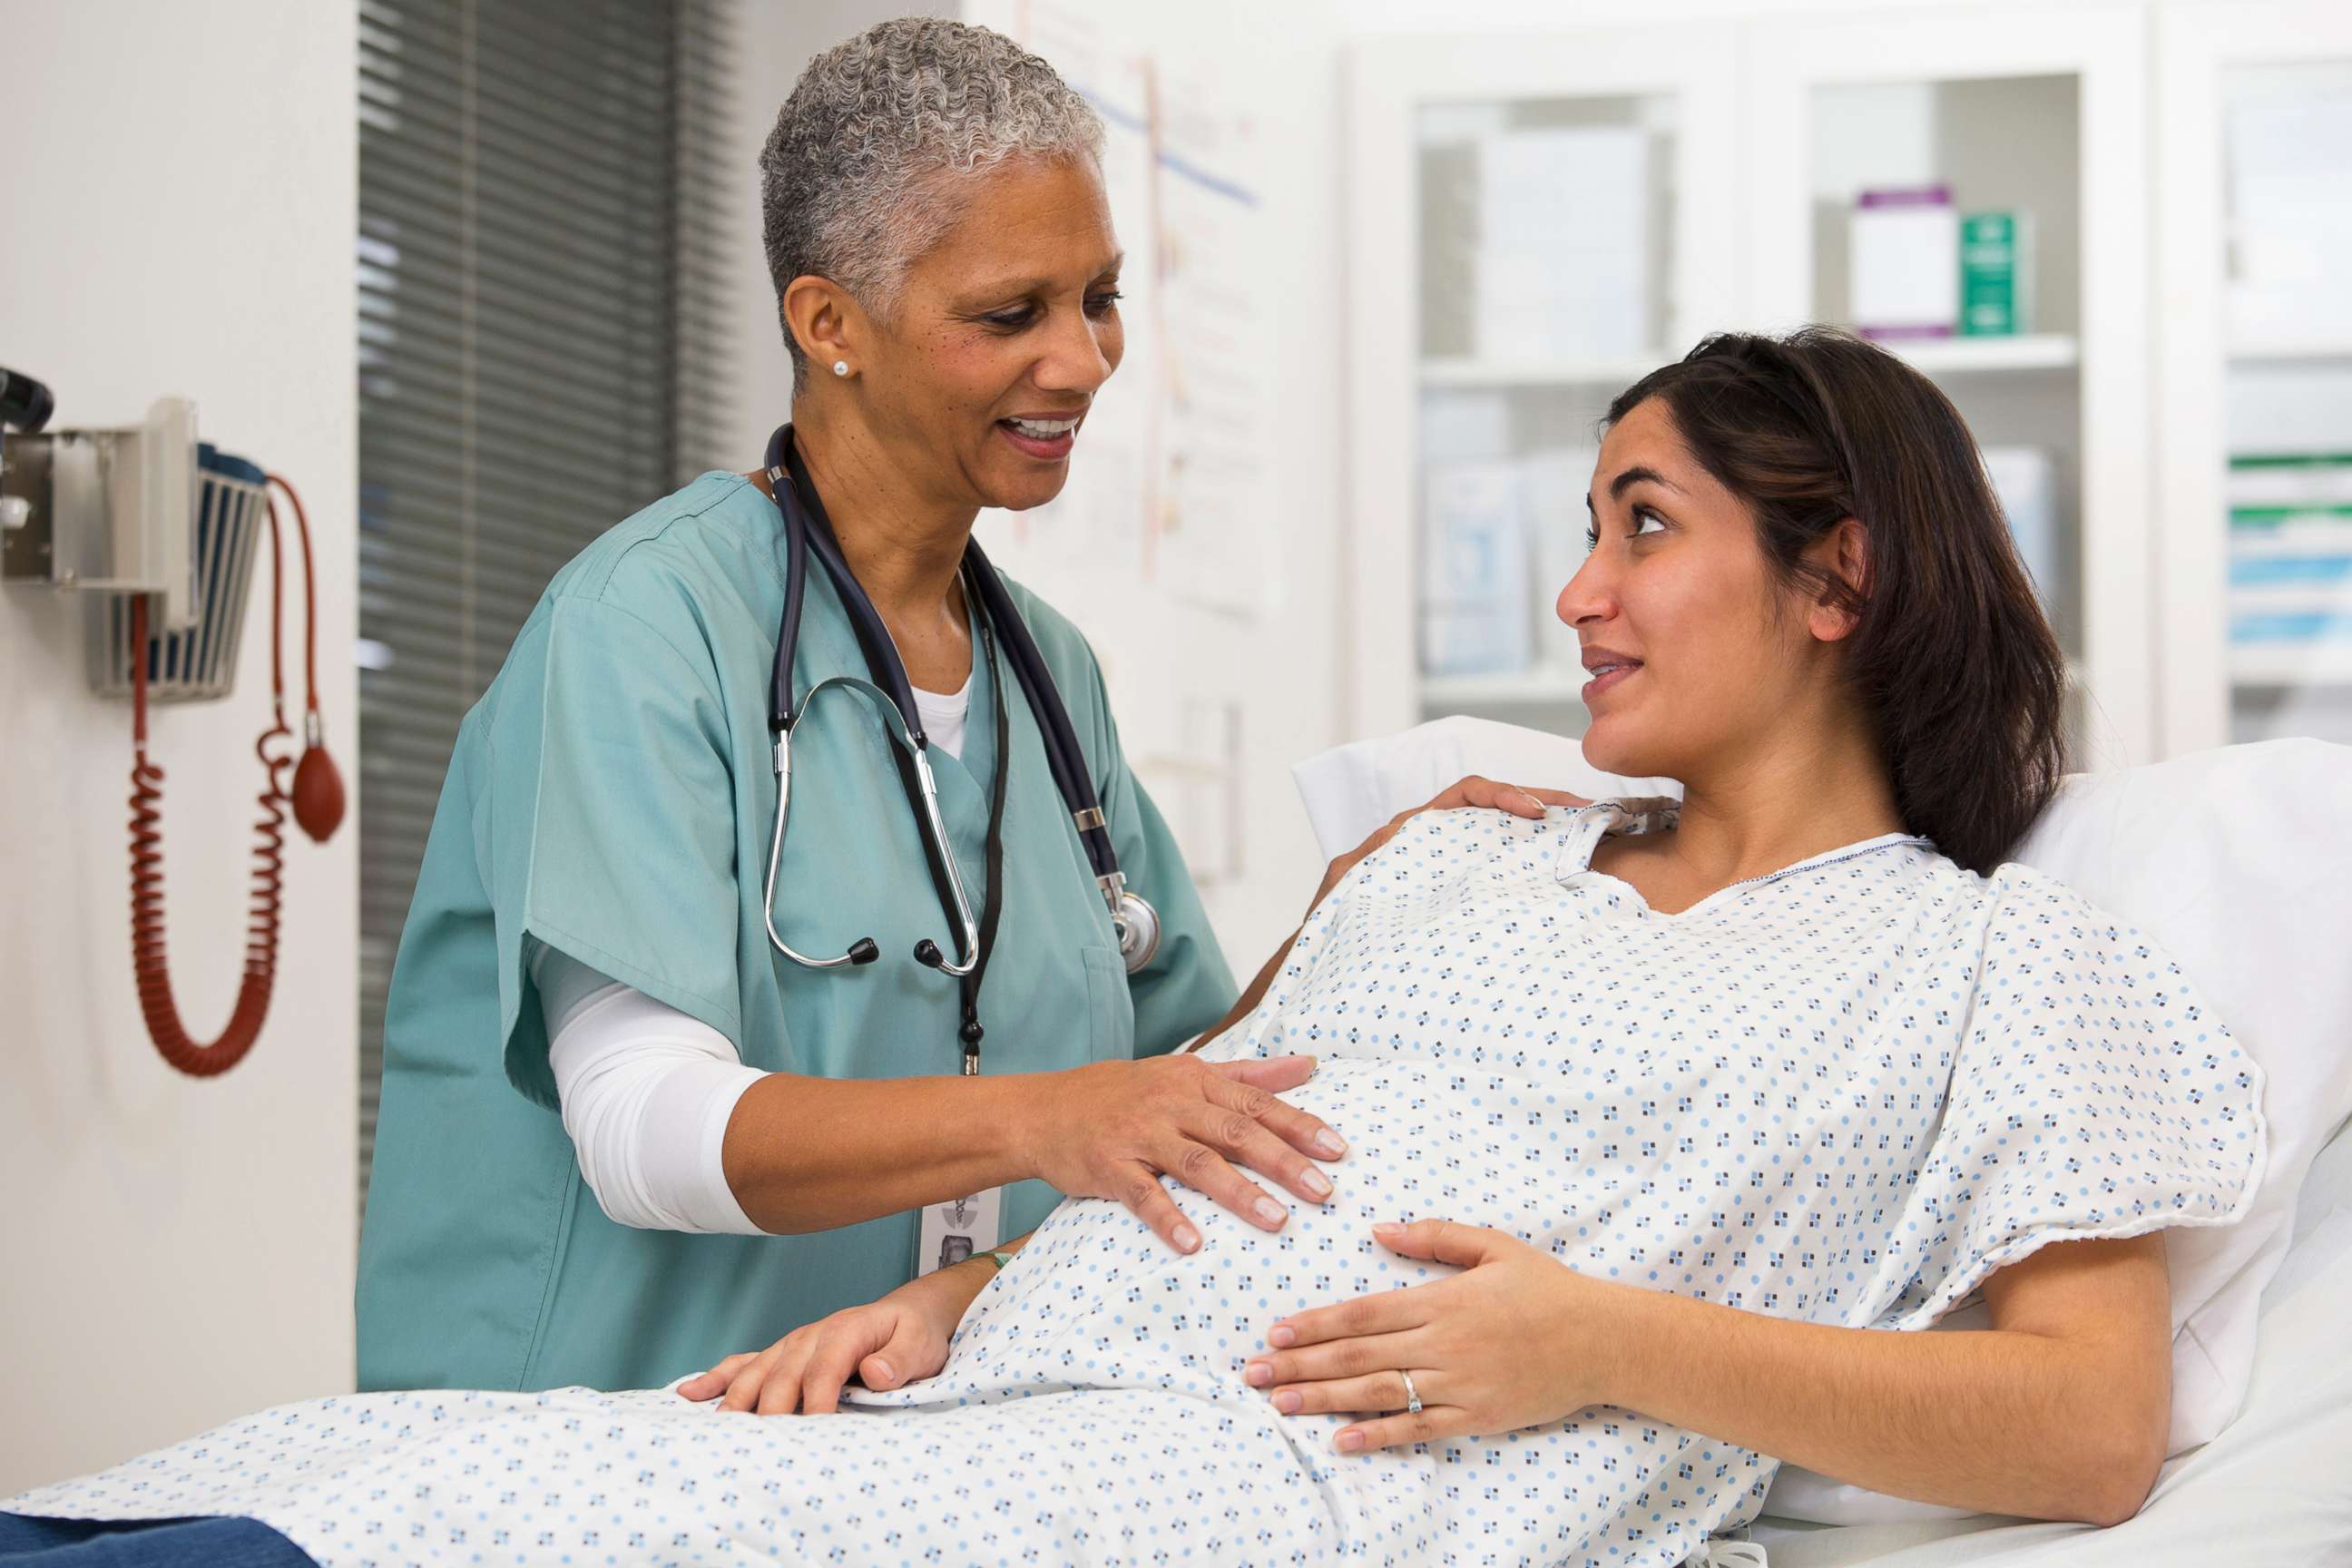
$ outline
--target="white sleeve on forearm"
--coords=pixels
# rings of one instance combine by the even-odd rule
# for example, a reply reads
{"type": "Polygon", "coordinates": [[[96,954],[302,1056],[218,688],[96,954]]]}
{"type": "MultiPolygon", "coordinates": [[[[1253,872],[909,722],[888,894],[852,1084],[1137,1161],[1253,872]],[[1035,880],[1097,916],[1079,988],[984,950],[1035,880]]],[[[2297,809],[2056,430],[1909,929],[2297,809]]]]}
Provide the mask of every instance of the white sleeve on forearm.
{"type": "Polygon", "coordinates": [[[706,1234],[762,1234],[744,1213],[725,1178],[722,1154],[725,1131],[737,1100],[763,1073],[742,1064],[727,1037],[707,1025],[600,973],[559,951],[541,946],[530,964],[550,1039],[549,1058],[564,1126],[574,1145],[583,1178],[607,1215],[623,1226],[706,1234]]]}

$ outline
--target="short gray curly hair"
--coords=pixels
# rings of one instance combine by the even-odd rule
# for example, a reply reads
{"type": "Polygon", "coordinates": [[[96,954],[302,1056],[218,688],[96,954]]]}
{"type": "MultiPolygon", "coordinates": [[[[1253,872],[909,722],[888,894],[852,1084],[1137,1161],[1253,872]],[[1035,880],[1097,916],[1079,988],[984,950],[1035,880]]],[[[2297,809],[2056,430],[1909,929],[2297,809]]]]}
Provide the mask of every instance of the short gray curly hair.
{"type": "Polygon", "coordinates": [[[886,313],[894,306],[907,269],[951,222],[957,207],[938,176],[983,169],[1017,155],[1100,162],[1104,133],[1099,115],[1045,61],[991,29],[936,17],[909,16],[884,22],[813,58],[784,103],[761,153],[763,243],[797,381],[805,358],[782,315],[782,292],[796,277],[814,274],[842,284],[870,310],[886,313]]]}

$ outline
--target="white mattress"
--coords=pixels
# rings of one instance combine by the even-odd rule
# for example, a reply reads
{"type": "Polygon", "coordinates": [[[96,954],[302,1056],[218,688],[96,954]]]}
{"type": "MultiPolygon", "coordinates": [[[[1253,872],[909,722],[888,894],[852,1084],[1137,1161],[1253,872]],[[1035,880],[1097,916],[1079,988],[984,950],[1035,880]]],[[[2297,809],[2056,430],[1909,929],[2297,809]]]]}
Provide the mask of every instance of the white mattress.
{"type": "Polygon", "coordinates": [[[1771,1568],[2205,1568],[2222,1563],[2295,1565],[2352,1563],[2352,1124],[2347,1124],[2315,1160],[2297,1204],[2294,1246],[2263,1298],[2252,1378],[2242,1414],[2211,1442],[2172,1459],[2137,1517],[2114,1529],[2018,1521],[1992,1516],[1911,1523],[1828,1527],[1762,1518],[1751,1534],[1768,1548],[1771,1568]]]}

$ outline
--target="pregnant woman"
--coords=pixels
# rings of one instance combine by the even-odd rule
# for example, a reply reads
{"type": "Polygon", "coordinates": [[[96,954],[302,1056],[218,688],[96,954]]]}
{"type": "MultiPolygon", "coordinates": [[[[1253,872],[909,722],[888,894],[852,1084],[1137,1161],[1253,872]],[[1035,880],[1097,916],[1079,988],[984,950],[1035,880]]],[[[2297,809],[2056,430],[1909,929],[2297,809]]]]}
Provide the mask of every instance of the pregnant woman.
{"type": "MultiPolygon", "coordinates": [[[[2263,1157],[2260,1071],[2149,942],[2005,855],[2046,803],[2059,772],[2060,658],[1958,416],[1929,384],[1872,347],[1814,331],[1790,340],[1715,338],[1619,397],[1591,488],[1593,552],[1559,602],[1584,642],[1595,765],[1684,780],[1684,802],[1422,813],[1337,871],[1245,1017],[1204,1047],[1215,1061],[1310,1051],[1320,1065],[1292,1099],[1352,1139],[1331,1198],[1275,1233],[1204,1207],[1198,1250],[1174,1253],[1111,1198],[1064,1201],[1003,1267],[974,1259],[670,1390],[359,1395],[278,1408],[106,1473],[14,1499],[16,1514],[80,1520],[235,1515],[262,1521],[318,1562],[1194,1563],[1675,1563],[1754,1513],[1780,1459],[1885,1492],[2011,1513],[2114,1521],[2135,1510],[2162,1458],[2170,1327],[2160,1229],[2234,1220],[2263,1157]],[[1913,1331],[1981,1292],[1992,1328],[1929,1337],[1913,1331]],[[740,1405],[832,1413],[763,1419],[740,1405]]],[[[0,1520],[30,1542],[89,1530],[0,1520]]]]}

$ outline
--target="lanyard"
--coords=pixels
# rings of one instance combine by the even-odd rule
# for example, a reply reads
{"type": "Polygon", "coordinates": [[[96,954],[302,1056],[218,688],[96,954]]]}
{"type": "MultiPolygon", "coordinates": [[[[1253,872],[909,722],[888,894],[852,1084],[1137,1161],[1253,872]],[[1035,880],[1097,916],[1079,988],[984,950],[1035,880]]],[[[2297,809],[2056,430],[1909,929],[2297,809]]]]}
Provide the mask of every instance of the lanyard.
{"type": "Polygon", "coordinates": [[[1001,678],[992,621],[972,591],[967,572],[967,600],[975,609],[990,674],[990,687],[994,710],[994,752],[984,854],[986,886],[978,939],[978,952],[971,972],[959,980],[963,1015],[958,1036],[962,1045],[962,1074],[970,1076],[978,1074],[983,1029],[978,1016],[979,994],[994,946],[1003,902],[1003,826],[1010,763],[1008,710],[1010,695],[1001,678]]]}

